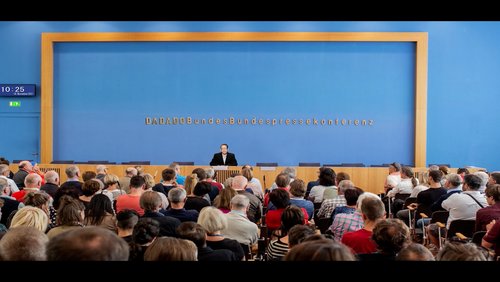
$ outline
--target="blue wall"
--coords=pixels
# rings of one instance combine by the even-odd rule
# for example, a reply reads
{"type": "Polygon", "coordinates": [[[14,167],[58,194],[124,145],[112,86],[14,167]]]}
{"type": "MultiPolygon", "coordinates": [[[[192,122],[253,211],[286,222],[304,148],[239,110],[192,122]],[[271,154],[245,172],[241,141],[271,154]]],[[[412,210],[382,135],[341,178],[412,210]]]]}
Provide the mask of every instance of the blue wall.
{"type": "MultiPolygon", "coordinates": [[[[498,142],[499,134],[494,130],[497,110],[495,104],[500,82],[498,76],[500,65],[500,23],[492,22],[0,22],[0,37],[2,41],[0,48],[0,83],[33,83],[40,84],[40,32],[77,32],[106,31],[110,32],[133,31],[141,32],[152,31],[354,31],[424,31],[429,33],[428,135],[427,142],[427,163],[449,163],[455,167],[469,165],[486,167],[490,170],[500,170],[497,160],[500,153],[495,153],[494,147],[498,142]]],[[[8,108],[8,102],[14,99],[0,98],[0,117],[4,126],[4,137],[0,143],[0,154],[10,159],[32,159],[38,148],[39,120],[39,96],[32,98],[15,99],[22,102],[22,108],[8,108]]],[[[76,139],[81,134],[94,134],[93,127],[84,125],[73,125],[71,132],[76,139]]],[[[248,152],[242,144],[241,148],[230,147],[239,154],[240,162],[247,162],[246,158],[253,159],[255,152],[248,152]]],[[[204,151],[208,155],[215,151],[219,141],[209,137],[204,151]]],[[[120,139],[129,137],[125,132],[105,138],[114,138],[118,144],[120,139]]],[[[123,160],[148,159],[131,155],[123,160]]],[[[208,156],[195,156],[204,162],[210,161],[208,156]]],[[[346,162],[355,160],[336,159],[335,162],[346,162]]],[[[398,161],[405,162],[407,156],[398,161]]],[[[179,140],[187,144],[191,141],[179,140]]],[[[166,162],[173,160],[167,156],[166,162]]],[[[65,157],[63,148],[60,154],[65,157]]]]}

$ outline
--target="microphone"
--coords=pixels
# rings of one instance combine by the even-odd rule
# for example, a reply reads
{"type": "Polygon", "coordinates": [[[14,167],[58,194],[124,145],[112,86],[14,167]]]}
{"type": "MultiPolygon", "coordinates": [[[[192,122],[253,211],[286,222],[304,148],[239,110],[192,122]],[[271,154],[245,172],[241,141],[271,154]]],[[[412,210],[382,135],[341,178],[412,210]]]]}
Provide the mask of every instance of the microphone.
{"type": "Polygon", "coordinates": [[[263,175],[263,178],[264,188],[267,189],[266,180],[265,175],[263,175]]]}

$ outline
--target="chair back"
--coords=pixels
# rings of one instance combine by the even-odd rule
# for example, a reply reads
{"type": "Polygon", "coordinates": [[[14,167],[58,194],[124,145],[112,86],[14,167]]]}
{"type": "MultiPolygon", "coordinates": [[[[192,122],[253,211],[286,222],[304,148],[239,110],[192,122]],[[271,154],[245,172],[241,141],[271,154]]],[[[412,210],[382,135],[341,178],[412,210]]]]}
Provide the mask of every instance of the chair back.
{"type": "Polygon", "coordinates": [[[431,223],[442,222],[440,223],[446,224],[447,221],[449,216],[449,211],[436,211],[432,213],[431,219],[431,223]]]}
{"type": "Polygon", "coordinates": [[[397,199],[405,201],[411,194],[407,193],[399,193],[395,195],[395,200],[397,199]]]}
{"type": "Polygon", "coordinates": [[[462,234],[467,237],[472,237],[473,234],[475,229],[475,220],[455,220],[450,223],[450,226],[447,232],[447,237],[448,239],[454,237],[457,232],[462,234]]]}
{"type": "Polygon", "coordinates": [[[482,240],[485,235],[488,232],[486,231],[478,231],[473,234],[471,242],[477,244],[475,245],[481,246],[482,240]]]}

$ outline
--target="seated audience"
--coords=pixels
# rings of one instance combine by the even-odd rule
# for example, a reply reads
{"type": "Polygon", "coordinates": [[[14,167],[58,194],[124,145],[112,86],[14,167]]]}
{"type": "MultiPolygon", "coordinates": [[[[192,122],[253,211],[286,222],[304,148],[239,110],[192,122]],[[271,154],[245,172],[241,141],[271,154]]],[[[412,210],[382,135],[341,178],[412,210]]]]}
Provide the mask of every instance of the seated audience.
{"type": "MultiPolygon", "coordinates": [[[[296,225],[302,225],[304,222],[306,216],[302,209],[295,206],[287,206],[284,210],[281,216],[281,224],[280,233],[278,239],[272,240],[269,244],[267,248],[268,258],[270,260],[281,260],[287,253],[289,249],[288,242],[289,240],[288,233],[291,228],[296,225]]],[[[281,189],[277,189],[273,191],[278,191],[281,189]]]]}
{"type": "Polygon", "coordinates": [[[84,225],[84,214],[85,208],[83,204],[78,200],[66,195],[61,197],[59,207],[57,211],[56,222],[57,220],[57,226],[51,229],[47,234],[50,240],[51,239],[58,235],[69,231],[75,229],[81,229],[84,225]]]}
{"type": "Polygon", "coordinates": [[[230,187],[225,187],[225,188],[221,190],[219,194],[214,200],[213,206],[214,206],[220,210],[225,214],[231,211],[231,203],[230,203],[232,198],[237,195],[236,191],[230,187]]]}
{"type": "Polygon", "coordinates": [[[19,226],[28,226],[33,227],[40,231],[45,233],[47,229],[48,225],[48,215],[44,211],[39,208],[31,206],[25,206],[18,211],[13,217],[9,228],[15,228],[19,226]]]}
{"type": "Polygon", "coordinates": [[[259,235],[259,230],[257,225],[249,220],[247,216],[247,211],[250,205],[249,200],[245,195],[235,195],[231,200],[231,211],[226,214],[227,222],[227,228],[221,231],[225,236],[225,237],[236,240],[241,244],[251,246],[257,243],[259,235]]]}
{"type": "Polygon", "coordinates": [[[315,230],[308,225],[295,225],[290,229],[288,234],[289,238],[289,243],[288,241],[289,249],[290,249],[304,241],[308,237],[316,234],[315,230]]]}

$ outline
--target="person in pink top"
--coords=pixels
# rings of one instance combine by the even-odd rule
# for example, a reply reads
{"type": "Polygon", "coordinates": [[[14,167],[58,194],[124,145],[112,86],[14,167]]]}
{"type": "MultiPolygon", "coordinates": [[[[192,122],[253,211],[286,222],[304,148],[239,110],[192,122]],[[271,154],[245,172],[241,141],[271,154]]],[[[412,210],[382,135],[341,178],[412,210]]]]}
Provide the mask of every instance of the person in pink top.
{"type": "Polygon", "coordinates": [[[116,200],[116,212],[118,213],[123,210],[127,209],[131,209],[137,211],[140,216],[144,215],[144,210],[140,206],[140,197],[144,191],[145,185],[145,181],[143,177],[135,175],[130,180],[130,190],[129,194],[124,195],[120,195],[116,200]]]}
{"type": "Polygon", "coordinates": [[[372,239],[372,233],[373,229],[378,221],[385,218],[385,210],[383,202],[378,198],[373,198],[372,197],[363,199],[361,206],[361,210],[362,216],[364,223],[364,227],[357,231],[345,233],[342,238],[341,242],[351,248],[352,252],[356,254],[372,253],[377,251],[377,247],[375,243],[372,239]]]}

